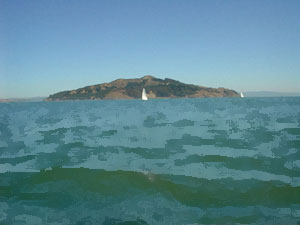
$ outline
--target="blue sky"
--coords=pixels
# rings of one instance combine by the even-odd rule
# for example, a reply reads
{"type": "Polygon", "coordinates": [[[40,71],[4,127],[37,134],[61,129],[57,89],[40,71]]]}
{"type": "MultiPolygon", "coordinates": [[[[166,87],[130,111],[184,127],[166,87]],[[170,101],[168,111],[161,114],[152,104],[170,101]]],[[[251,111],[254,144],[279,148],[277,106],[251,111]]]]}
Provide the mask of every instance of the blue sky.
{"type": "Polygon", "coordinates": [[[13,0],[0,0],[0,98],[17,97],[47,96],[52,93],[110,81],[119,78],[134,78],[149,74],[161,78],[167,77],[189,83],[213,87],[225,87],[240,91],[253,91],[258,90],[300,92],[300,0],[185,0],[109,0],[105,1],[95,0],[78,0],[74,1],[64,0],[29,0],[25,1],[13,0]]]}

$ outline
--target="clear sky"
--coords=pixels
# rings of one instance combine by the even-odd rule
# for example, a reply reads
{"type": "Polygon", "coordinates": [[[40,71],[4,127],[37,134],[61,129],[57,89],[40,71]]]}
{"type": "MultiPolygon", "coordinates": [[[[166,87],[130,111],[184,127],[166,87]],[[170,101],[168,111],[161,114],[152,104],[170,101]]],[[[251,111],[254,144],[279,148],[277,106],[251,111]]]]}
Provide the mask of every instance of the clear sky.
{"type": "Polygon", "coordinates": [[[134,78],[150,74],[159,78],[170,78],[190,83],[213,87],[225,87],[240,91],[253,91],[258,90],[300,92],[300,0],[109,0],[105,1],[97,0],[0,0],[0,98],[17,97],[47,96],[52,93],[110,81],[119,78],[134,78]]]}

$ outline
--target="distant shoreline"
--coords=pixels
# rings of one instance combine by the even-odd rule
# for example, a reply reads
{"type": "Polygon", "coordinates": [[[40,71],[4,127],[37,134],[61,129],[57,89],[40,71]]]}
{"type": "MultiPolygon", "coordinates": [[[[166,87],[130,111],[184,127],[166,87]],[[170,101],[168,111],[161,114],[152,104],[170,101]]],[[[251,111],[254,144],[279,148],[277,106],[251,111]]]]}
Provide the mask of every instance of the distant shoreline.
{"type": "Polygon", "coordinates": [[[18,102],[39,102],[43,101],[48,97],[34,97],[30,98],[6,98],[0,99],[0,103],[18,102]]]}

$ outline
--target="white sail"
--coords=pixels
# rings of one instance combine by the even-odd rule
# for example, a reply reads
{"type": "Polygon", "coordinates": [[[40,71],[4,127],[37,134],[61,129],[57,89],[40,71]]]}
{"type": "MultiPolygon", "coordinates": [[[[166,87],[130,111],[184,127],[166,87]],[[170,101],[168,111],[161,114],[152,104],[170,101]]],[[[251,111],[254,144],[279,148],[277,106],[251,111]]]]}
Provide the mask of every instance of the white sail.
{"type": "Polygon", "coordinates": [[[148,100],[148,98],[146,94],[145,88],[143,88],[142,96],[142,100],[148,100]]]}
{"type": "Polygon", "coordinates": [[[240,94],[241,98],[244,98],[244,95],[242,91],[240,94]]]}

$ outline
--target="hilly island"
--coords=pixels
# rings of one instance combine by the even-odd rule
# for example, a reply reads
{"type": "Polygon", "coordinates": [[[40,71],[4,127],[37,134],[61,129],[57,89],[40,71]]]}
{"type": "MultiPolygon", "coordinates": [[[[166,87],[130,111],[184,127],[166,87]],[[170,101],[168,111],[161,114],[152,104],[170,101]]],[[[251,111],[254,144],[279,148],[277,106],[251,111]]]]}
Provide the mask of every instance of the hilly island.
{"type": "Polygon", "coordinates": [[[98,84],[85,87],[74,90],[59,92],[49,96],[45,101],[77,100],[92,100],[115,99],[141,99],[142,89],[145,88],[147,93],[148,98],[192,98],[215,97],[239,97],[239,95],[236,91],[224,88],[214,88],[206,87],[190,84],[186,84],[169,78],[161,79],[148,75],[141,78],[133,79],[118,79],[109,83],[98,84]]]}

